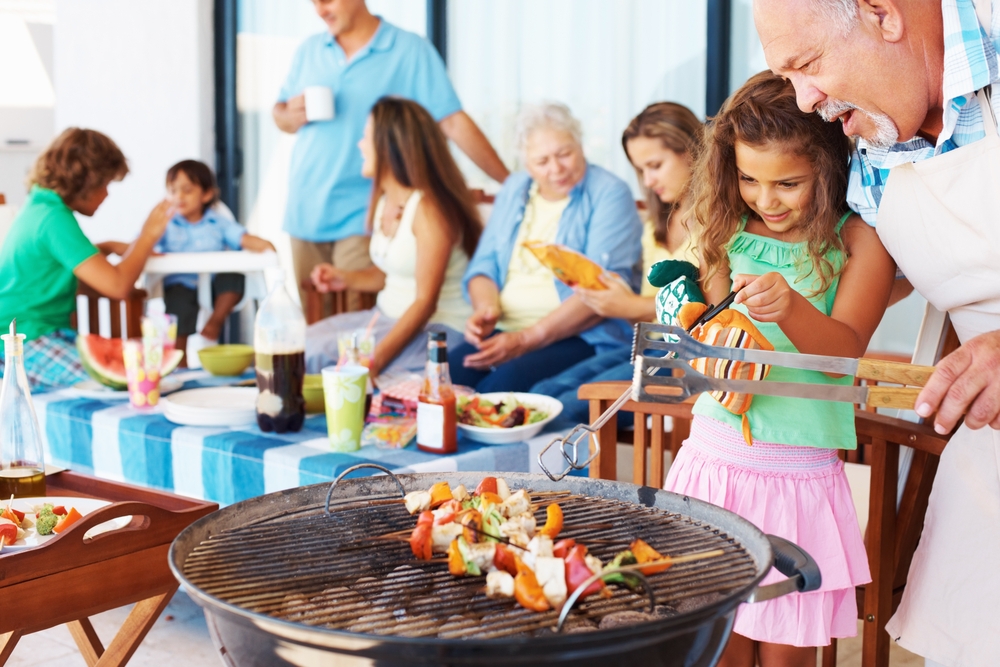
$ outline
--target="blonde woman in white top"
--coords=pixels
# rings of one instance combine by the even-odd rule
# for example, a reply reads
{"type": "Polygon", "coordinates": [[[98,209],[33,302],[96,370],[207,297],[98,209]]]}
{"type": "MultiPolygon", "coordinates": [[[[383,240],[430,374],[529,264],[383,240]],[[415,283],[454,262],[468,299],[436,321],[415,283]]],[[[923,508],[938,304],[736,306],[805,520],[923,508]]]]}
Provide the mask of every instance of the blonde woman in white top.
{"type": "Polygon", "coordinates": [[[386,371],[422,370],[426,355],[425,331],[431,326],[447,331],[450,345],[463,339],[460,332],[472,310],[462,297],[461,279],[481,233],[481,224],[466,184],[449,151],[445,137],[429,113],[416,102],[386,96],[374,104],[359,145],[363,157],[362,176],[373,179],[372,204],[369,209],[368,224],[372,234],[370,253],[374,266],[351,272],[324,263],[315,268],[311,277],[319,292],[328,292],[348,289],[379,293],[375,309],[333,316],[308,327],[306,352],[308,372],[314,373],[338,361],[338,338],[340,334],[367,328],[375,317],[373,331],[377,341],[370,367],[373,376],[386,371]]]}

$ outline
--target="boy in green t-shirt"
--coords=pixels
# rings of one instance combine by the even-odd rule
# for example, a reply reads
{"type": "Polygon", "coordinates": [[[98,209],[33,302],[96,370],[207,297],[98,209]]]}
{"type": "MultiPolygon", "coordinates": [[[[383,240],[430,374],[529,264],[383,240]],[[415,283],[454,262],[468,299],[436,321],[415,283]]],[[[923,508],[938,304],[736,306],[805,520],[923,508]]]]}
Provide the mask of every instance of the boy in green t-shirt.
{"type": "MultiPolygon", "coordinates": [[[[110,138],[93,130],[69,128],[53,141],[38,158],[29,177],[31,188],[26,204],[18,214],[0,250],[0,326],[4,330],[15,317],[19,331],[27,336],[24,348],[25,368],[32,391],[42,391],[71,385],[87,377],[75,348],[76,332],[69,328],[79,278],[109,299],[126,299],[172,214],[166,200],[153,209],[134,243],[108,242],[95,245],[84,235],[73,212],[92,217],[107,196],[110,182],[122,179],[129,172],[125,157],[110,138]],[[121,254],[122,260],[114,266],[105,257],[109,253],[121,254]]],[[[0,376],[5,367],[0,353],[0,376]]]]}

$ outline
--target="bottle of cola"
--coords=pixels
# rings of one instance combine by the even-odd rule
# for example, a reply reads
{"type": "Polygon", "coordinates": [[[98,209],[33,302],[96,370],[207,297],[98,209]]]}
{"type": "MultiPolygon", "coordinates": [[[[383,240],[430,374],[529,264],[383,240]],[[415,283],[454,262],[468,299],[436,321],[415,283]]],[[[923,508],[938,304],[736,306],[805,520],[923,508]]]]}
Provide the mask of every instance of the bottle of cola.
{"type": "Polygon", "coordinates": [[[305,373],[305,345],[306,323],[301,310],[294,302],[285,288],[283,279],[279,279],[256,315],[254,335],[257,386],[259,390],[256,406],[258,425],[262,431],[282,433],[300,431],[305,418],[305,401],[303,395],[303,385],[305,373]]]}

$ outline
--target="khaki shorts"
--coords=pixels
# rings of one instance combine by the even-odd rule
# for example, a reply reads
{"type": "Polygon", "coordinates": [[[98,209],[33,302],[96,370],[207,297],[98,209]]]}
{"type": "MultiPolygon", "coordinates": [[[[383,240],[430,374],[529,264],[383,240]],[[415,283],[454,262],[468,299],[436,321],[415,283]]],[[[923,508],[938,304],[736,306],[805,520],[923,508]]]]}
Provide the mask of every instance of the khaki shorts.
{"type": "MultiPolygon", "coordinates": [[[[314,267],[322,263],[330,263],[336,267],[346,270],[361,270],[372,265],[369,253],[369,236],[351,236],[340,240],[331,242],[313,242],[292,237],[290,240],[297,287],[304,310],[307,302],[307,294],[302,288],[303,282],[307,281],[314,267]]],[[[353,311],[362,309],[361,297],[357,293],[348,292],[348,310],[353,311]]],[[[323,301],[322,316],[326,317],[332,313],[332,295],[320,295],[323,301]]]]}

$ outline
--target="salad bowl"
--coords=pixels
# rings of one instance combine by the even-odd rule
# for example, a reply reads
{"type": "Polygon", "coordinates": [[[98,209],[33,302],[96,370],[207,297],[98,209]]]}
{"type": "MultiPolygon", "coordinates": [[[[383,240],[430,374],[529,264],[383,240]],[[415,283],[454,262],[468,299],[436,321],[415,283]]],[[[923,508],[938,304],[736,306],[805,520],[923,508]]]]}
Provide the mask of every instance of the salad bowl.
{"type": "Polygon", "coordinates": [[[457,425],[459,432],[467,438],[488,444],[509,444],[523,441],[536,436],[561,413],[563,406],[559,400],[545,395],[519,392],[494,392],[477,394],[473,398],[477,397],[482,401],[487,401],[494,405],[502,403],[506,406],[501,412],[510,412],[512,400],[517,403],[514,407],[525,407],[529,412],[529,421],[533,412],[544,414],[544,417],[522,425],[509,427],[465,424],[460,421],[457,425]]]}

